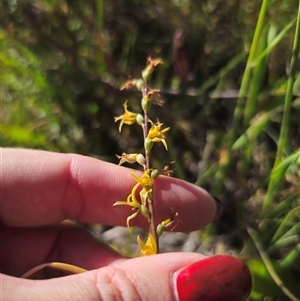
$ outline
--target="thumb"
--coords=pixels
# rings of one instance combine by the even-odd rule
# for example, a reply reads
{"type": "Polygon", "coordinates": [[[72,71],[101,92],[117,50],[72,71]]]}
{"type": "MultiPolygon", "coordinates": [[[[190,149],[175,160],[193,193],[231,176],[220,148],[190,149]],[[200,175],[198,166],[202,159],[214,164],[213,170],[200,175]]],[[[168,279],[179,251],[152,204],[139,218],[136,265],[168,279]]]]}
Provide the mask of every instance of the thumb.
{"type": "Polygon", "coordinates": [[[209,301],[228,300],[242,301],[246,300],[251,290],[251,277],[249,271],[242,261],[230,256],[222,255],[207,257],[193,253],[169,253],[131,259],[116,262],[109,266],[81,274],[46,280],[34,281],[15,278],[3,275],[2,281],[3,287],[2,295],[5,300],[18,300],[22,301],[29,300],[33,301],[41,300],[82,301],[80,300],[97,301],[116,300],[125,301],[129,300],[186,301],[204,300],[209,301]]]}

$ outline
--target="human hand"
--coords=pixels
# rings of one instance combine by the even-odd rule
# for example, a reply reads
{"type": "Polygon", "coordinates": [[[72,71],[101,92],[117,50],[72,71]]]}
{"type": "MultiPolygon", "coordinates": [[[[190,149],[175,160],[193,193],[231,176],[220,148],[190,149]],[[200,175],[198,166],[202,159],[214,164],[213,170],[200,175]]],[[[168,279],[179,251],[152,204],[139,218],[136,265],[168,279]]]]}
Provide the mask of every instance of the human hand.
{"type": "MultiPolygon", "coordinates": [[[[203,300],[207,301],[228,300],[246,300],[251,287],[251,278],[248,270],[240,260],[229,256],[219,256],[207,257],[194,253],[172,253],[128,259],[121,256],[113,251],[106,245],[92,236],[76,224],[65,220],[68,218],[77,220],[81,222],[125,226],[131,208],[112,206],[114,202],[125,199],[135,183],[129,169],[87,157],[71,154],[60,154],[41,151],[18,149],[1,149],[1,248],[0,252],[1,292],[3,300],[44,300],[147,300],[182,301],[203,300]],[[44,280],[19,279],[20,275],[40,264],[55,261],[64,262],[90,270],[85,273],[44,280]]],[[[169,216],[171,207],[178,211],[181,222],[175,230],[187,232],[201,228],[213,220],[218,213],[218,206],[212,197],[205,191],[196,186],[174,178],[160,177],[155,181],[154,197],[156,217],[158,222],[169,216]]],[[[40,271],[38,277],[42,279],[57,276],[54,272],[40,271]]],[[[147,229],[146,220],[137,218],[131,223],[147,229]]]]}

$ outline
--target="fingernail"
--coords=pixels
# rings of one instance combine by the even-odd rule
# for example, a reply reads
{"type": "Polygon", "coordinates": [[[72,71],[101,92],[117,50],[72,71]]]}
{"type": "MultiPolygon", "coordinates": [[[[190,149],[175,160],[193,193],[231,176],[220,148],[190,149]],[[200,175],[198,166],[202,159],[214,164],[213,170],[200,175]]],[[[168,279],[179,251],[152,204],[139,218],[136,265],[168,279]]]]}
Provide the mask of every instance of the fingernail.
{"type": "Polygon", "coordinates": [[[177,301],[194,301],[198,300],[213,301],[245,301],[249,295],[251,290],[251,275],[246,265],[241,261],[235,257],[224,255],[216,255],[196,262],[174,274],[173,278],[177,289],[177,301]]]}
{"type": "Polygon", "coordinates": [[[223,203],[217,198],[213,196],[214,200],[215,200],[217,209],[216,208],[216,213],[214,219],[215,220],[220,217],[221,213],[222,215],[223,207],[223,203]]]}

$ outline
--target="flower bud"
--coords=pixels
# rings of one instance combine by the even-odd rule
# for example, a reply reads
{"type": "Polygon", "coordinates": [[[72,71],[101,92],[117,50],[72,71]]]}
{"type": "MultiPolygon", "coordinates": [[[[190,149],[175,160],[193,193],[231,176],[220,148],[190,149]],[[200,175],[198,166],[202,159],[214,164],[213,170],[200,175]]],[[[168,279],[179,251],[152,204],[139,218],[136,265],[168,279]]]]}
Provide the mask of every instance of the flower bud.
{"type": "Polygon", "coordinates": [[[137,79],[135,83],[136,88],[140,91],[142,90],[145,84],[146,83],[142,80],[144,79],[137,79]]]}
{"type": "Polygon", "coordinates": [[[136,120],[137,124],[139,124],[141,126],[145,125],[144,124],[144,117],[140,114],[138,113],[136,116],[136,120]]]}
{"type": "Polygon", "coordinates": [[[136,162],[142,166],[144,166],[146,161],[144,156],[142,154],[138,154],[136,158],[136,162]]]}
{"type": "Polygon", "coordinates": [[[151,103],[150,99],[146,96],[142,98],[141,105],[143,110],[147,112],[149,111],[151,104],[151,103]]]}
{"type": "Polygon", "coordinates": [[[150,213],[147,207],[143,205],[141,205],[140,210],[141,214],[147,218],[148,219],[150,219],[150,213]]]}
{"type": "Polygon", "coordinates": [[[121,160],[120,161],[118,165],[122,165],[123,163],[127,162],[131,164],[135,163],[136,161],[137,163],[137,158],[139,154],[135,153],[131,154],[126,154],[128,153],[123,152],[121,156],[116,155],[117,158],[121,160]]]}
{"type": "Polygon", "coordinates": [[[143,77],[144,81],[148,81],[150,77],[154,70],[151,66],[152,65],[148,65],[142,72],[142,79],[143,77]]]}
{"type": "Polygon", "coordinates": [[[146,138],[144,142],[144,147],[147,153],[148,154],[149,154],[153,146],[153,142],[148,138],[146,138]]]}
{"type": "Polygon", "coordinates": [[[157,236],[160,237],[164,231],[165,226],[161,223],[157,225],[156,232],[157,236]]]}
{"type": "Polygon", "coordinates": [[[160,176],[160,171],[157,169],[155,169],[151,171],[151,175],[150,175],[152,179],[154,179],[158,178],[159,174],[160,176]]]}
{"type": "Polygon", "coordinates": [[[151,75],[154,71],[155,67],[159,64],[161,64],[163,63],[161,59],[157,58],[156,59],[152,59],[150,56],[147,60],[147,64],[146,68],[142,71],[142,76],[145,81],[148,81],[151,75]]]}

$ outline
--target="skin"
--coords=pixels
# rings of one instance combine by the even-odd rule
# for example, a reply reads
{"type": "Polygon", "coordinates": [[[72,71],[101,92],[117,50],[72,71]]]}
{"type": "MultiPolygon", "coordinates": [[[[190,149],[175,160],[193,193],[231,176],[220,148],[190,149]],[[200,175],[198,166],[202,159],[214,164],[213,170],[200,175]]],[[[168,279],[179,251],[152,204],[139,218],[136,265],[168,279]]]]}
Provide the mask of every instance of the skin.
{"type": "MultiPolygon", "coordinates": [[[[1,208],[0,212],[1,224],[0,232],[1,242],[0,259],[2,300],[63,300],[163,300],[168,301],[175,300],[175,288],[170,279],[175,272],[192,263],[205,258],[201,254],[187,253],[172,253],[129,259],[122,257],[69,219],[87,223],[99,223],[109,225],[126,226],[126,219],[132,212],[128,206],[112,206],[115,201],[125,200],[136,182],[130,174],[132,170],[91,158],[73,154],[62,154],[33,150],[2,148],[0,153],[1,165],[1,208]],[[41,263],[57,261],[73,264],[89,270],[85,273],[44,280],[19,279],[19,276],[41,263]]],[[[179,212],[180,223],[174,230],[186,232],[202,228],[214,219],[218,209],[214,199],[204,190],[189,183],[173,178],[160,176],[155,182],[154,191],[155,209],[157,223],[170,217],[170,206],[179,212]]],[[[45,269],[35,276],[41,279],[59,276],[61,272],[45,269]]],[[[147,223],[143,217],[137,217],[131,224],[147,229],[147,223]]]]}

